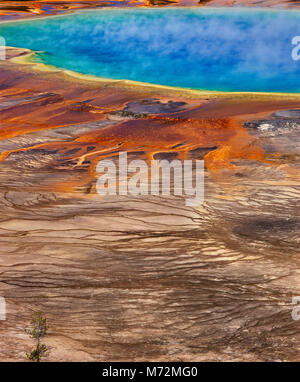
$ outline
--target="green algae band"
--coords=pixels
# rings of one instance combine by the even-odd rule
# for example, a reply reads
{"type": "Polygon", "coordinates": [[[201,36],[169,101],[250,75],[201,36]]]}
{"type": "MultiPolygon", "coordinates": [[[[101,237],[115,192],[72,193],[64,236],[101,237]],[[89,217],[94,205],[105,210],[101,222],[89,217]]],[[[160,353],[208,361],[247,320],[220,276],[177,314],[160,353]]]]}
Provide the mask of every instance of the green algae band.
{"type": "Polygon", "coordinates": [[[32,49],[39,52],[34,60],[82,73],[113,79],[123,79],[184,88],[231,91],[284,92],[300,92],[300,60],[297,62],[296,46],[291,43],[296,36],[300,36],[300,12],[232,9],[202,9],[189,8],[185,9],[112,9],[84,12],[64,16],[19,22],[0,24],[0,36],[5,37],[7,45],[32,49]]]}

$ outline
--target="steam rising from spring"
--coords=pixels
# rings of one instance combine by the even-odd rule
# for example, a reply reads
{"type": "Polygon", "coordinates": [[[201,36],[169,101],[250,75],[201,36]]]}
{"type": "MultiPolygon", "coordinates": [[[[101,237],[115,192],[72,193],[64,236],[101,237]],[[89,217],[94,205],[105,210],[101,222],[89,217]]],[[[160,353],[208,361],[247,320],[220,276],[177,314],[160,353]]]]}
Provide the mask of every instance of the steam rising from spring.
{"type": "Polygon", "coordinates": [[[116,79],[126,79],[165,85],[201,89],[236,91],[263,91],[300,92],[299,78],[300,64],[291,59],[292,46],[291,41],[295,35],[300,35],[300,12],[232,9],[191,9],[114,9],[84,12],[65,16],[0,25],[0,35],[5,37],[8,45],[29,48],[40,52],[35,60],[83,73],[116,79]]]}

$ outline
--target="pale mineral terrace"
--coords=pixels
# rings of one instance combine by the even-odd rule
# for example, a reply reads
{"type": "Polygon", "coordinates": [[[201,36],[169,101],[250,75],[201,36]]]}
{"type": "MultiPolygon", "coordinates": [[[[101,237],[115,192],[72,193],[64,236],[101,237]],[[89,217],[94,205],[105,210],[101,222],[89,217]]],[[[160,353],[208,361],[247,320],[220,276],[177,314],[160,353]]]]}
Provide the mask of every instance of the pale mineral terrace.
{"type": "Polygon", "coordinates": [[[26,0],[20,1],[2,0],[0,3],[0,20],[4,20],[37,17],[67,13],[75,10],[93,8],[118,7],[183,7],[187,6],[210,7],[262,7],[288,9],[298,9],[300,4],[299,0],[245,0],[158,0],[87,0],[82,1],[66,0],[44,0],[36,1],[26,0]]]}

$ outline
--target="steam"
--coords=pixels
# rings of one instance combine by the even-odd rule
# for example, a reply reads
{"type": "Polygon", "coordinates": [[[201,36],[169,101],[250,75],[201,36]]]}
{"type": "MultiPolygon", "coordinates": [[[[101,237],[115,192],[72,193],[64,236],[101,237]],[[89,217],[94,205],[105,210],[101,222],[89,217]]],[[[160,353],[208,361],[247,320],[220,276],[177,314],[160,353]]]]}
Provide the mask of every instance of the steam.
{"type": "Polygon", "coordinates": [[[8,45],[24,47],[46,52],[40,55],[40,60],[59,66],[85,73],[119,79],[127,79],[169,85],[205,89],[264,91],[281,91],[296,92],[300,91],[299,75],[300,71],[300,63],[292,60],[291,55],[293,47],[291,43],[293,37],[300,34],[300,12],[254,10],[233,10],[162,9],[158,10],[104,10],[42,20],[4,25],[0,26],[0,35],[5,37],[8,45]]]}

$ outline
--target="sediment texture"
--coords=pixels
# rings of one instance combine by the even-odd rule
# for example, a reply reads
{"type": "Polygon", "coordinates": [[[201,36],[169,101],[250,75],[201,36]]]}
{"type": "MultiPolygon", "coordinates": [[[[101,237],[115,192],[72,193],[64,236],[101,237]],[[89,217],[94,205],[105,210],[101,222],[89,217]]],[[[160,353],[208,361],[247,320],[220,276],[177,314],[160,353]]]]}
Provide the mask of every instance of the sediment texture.
{"type": "MultiPolygon", "coordinates": [[[[245,96],[227,97],[186,95],[157,89],[128,86],[121,82],[103,83],[75,80],[62,73],[34,72],[31,66],[0,62],[0,209],[0,292],[7,300],[7,321],[0,321],[0,360],[23,360],[32,343],[24,331],[35,311],[43,311],[48,319],[49,332],[44,342],[51,348],[46,360],[57,361],[133,361],[155,361],[299,360],[299,322],[291,320],[292,297],[300,295],[299,246],[300,219],[299,214],[300,183],[299,178],[299,117],[296,112],[273,113],[300,108],[298,97],[245,96]],[[117,159],[118,151],[129,151],[129,158],[147,159],[168,157],[205,159],[205,203],[199,208],[186,207],[182,197],[99,197],[95,190],[95,164],[102,158],[117,159]]],[[[9,50],[10,57],[19,55],[21,51],[9,50]]]]}

